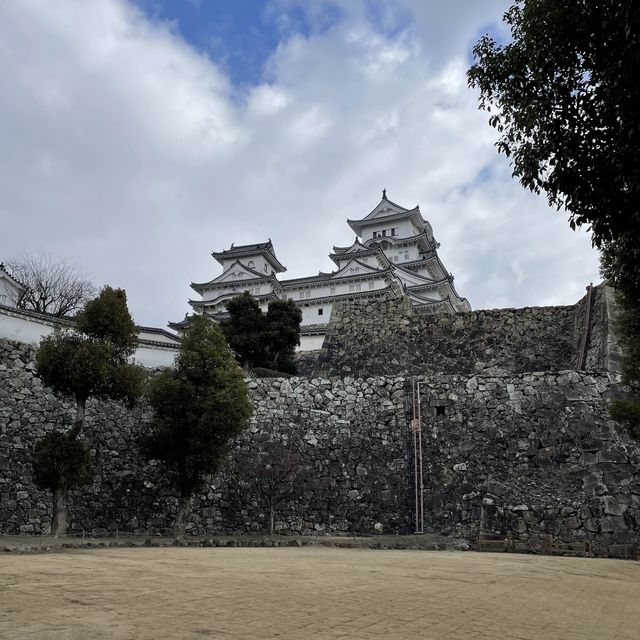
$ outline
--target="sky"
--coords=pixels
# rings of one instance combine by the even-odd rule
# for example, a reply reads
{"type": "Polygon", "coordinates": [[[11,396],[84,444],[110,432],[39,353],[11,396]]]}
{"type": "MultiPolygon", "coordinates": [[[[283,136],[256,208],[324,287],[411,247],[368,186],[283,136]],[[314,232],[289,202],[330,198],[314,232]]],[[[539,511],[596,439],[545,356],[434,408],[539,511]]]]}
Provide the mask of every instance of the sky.
{"type": "Polygon", "coordinates": [[[443,262],[455,278],[456,289],[475,309],[575,303],[590,281],[598,281],[598,258],[585,231],[571,232],[566,213],[549,208],[544,197],[526,192],[512,176],[508,159],[495,151],[496,134],[465,80],[475,41],[486,32],[505,38],[501,17],[510,3],[502,0],[429,2],[422,0],[264,0],[22,0],[0,4],[0,261],[41,251],[66,259],[88,273],[96,283],[125,288],[137,323],[163,327],[190,311],[187,300],[198,297],[188,283],[208,281],[222,272],[210,251],[271,239],[288,278],[311,275],[334,268],[328,256],[334,245],[345,246],[354,240],[345,219],[363,217],[379,203],[383,187],[391,200],[409,208],[419,204],[423,216],[431,222],[443,262]]]}

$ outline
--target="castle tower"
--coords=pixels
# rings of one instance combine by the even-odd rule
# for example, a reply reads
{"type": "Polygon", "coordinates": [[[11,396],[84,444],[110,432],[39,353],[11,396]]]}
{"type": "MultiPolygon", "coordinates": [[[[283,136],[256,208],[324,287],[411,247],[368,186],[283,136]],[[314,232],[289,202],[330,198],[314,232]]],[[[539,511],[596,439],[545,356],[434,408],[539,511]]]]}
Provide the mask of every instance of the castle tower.
{"type": "MultiPolygon", "coordinates": [[[[302,348],[317,348],[321,346],[334,302],[359,298],[374,300],[398,296],[399,286],[414,305],[427,312],[453,313],[471,309],[468,301],[458,295],[453,285],[453,276],[447,272],[439,257],[431,226],[422,216],[418,207],[407,209],[389,200],[383,190],[382,201],[363,219],[346,221],[357,236],[349,247],[334,247],[330,257],[338,269],[300,278],[278,280],[276,276],[286,270],[276,257],[271,241],[257,244],[236,246],[232,244],[230,249],[212,253],[212,257],[220,263],[223,273],[207,282],[190,284],[203,299],[188,301],[195,312],[221,318],[226,314],[226,301],[246,291],[255,297],[264,311],[270,301],[276,299],[292,299],[302,310],[302,348]]],[[[177,330],[185,326],[183,322],[169,324],[177,330]]]]}
{"type": "Polygon", "coordinates": [[[223,273],[206,283],[191,283],[191,288],[202,296],[202,300],[189,300],[189,303],[196,312],[214,316],[226,313],[225,302],[247,290],[257,299],[262,309],[266,310],[269,301],[282,297],[282,287],[275,274],[287,271],[276,257],[271,240],[263,243],[237,246],[231,245],[230,249],[211,253],[212,257],[222,266],[223,273]]]}
{"type": "Polygon", "coordinates": [[[347,220],[348,224],[362,241],[355,240],[362,250],[380,249],[384,254],[390,266],[393,276],[402,286],[414,305],[418,307],[430,306],[429,311],[439,311],[454,312],[471,310],[468,301],[458,295],[453,285],[453,276],[447,272],[437,253],[440,245],[435,241],[431,225],[422,216],[418,205],[410,210],[389,200],[384,189],[380,203],[368,215],[358,220],[347,220]]]}

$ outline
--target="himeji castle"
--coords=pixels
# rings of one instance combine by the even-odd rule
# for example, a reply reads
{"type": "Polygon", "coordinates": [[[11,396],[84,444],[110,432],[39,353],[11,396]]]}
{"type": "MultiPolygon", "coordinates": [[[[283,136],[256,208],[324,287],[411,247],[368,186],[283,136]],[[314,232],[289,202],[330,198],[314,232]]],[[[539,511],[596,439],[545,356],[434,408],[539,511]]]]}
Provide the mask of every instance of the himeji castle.
{"type": "MultiPolygon", "coordinates": [[[[290,279],[278,278],[286,269],[277,257],[271,240],[263,243],[234,246],[211,254],[222,266],[222,273],[208,282],[191,284],[191,288],[201,296],[202,300],[188,300],[194,311],[218,319],[225,318],[227,301],[245,291],[251,293],[265,312],[270,301],[276,299],[292,299],[301,307],[303,314],[300,350],[308,350],[321,348],[333,303],[357,298],[378,299],[397,295],[398,286],[419,310],[431,313],[449,313],[471,310],[468,301],[458,295],[453,284],[453,277],[445,268],[437,253],[439,244],[435,241],[430,223],[422,217],[419,206],[408,209],[389,200],[384,189],[381,201],[369,214],[360,219],[348,219],[347,223],[356,235],[353,243],[346,247],[334,247],[330,257],[337,267],[333,272],[321,272],[313,276],[290,279]]],[[[178,323],[169,323],[172,328],[181,329],[187,319],[178,323]]]]}

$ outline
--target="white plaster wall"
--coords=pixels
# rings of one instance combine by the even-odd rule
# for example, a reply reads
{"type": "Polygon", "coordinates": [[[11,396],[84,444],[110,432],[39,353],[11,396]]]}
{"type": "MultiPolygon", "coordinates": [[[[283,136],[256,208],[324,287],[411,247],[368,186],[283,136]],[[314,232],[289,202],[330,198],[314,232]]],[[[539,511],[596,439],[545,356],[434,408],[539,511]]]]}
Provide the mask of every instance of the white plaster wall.
{"type": "Polygon", "coordinates": [[[381,232],[385,229],[387,237],[404,238],[412,236],[419,232],[410,221],[404,220],[402,221],[397,221],[389,222],[381,221],[378,225],[373,225],[364,229],[362,239],[364,243],[374,237],[374,232],[381,232]],[[396,228],[396,235],[391,237],[391,230],[396,228]]]}
{"type": "Polygon", "coordinates": [[[136,350],[133,357],[133,361],[140,365],[148,368],[165,367],[173,367],[176,356],[178,352],[177,348],[173,350],[144,345],[140,345],[136,350]]]}
{"type": "Polygon", "coordinates": [[[54,326],[42,323],[30,318],[9,315],[0,311],[0,337],[6,339],[29,344],[38,344],[41,338],[50,334],[54,331],[54,326]]]}
{"type": "Polygon", "coordinates": [[[300,345],[296,349],[296,351],[308,351],[319,350],[322,346],[324,341],[325,335],[310,335],[308,336],[301,336],[300,341],[300,345]]]}
{"type": "MultiPolygon", "coordinates": [[[[386,283],[384,279],[372,275],[362,279],[358,282],[343,282],[341,278],[337,278],[333,279],[327,283],[310,287],[293,287],[287,286],[285,292],[285,296],[302,305],[310,298],[321,298],[336,295],[369,291],[373,291],[386,287],[386,283]],[[373,288],[370,287],[370,283],[373,283],[373,288]],[[306,292],[310,295],[306,298],[306,292]],[[299,296],[302,292],[303,297],[299,296]],[[357,285],[360,285],[359,290],[357,285]]],[[[353,277],[347,272],[344,277],[353,277]]],[[[354,275],[363,275],[362,269],[359,274],[354,275]]]]}
{"type": "Polygon", "coordinates": [[[331,313],[332,303],[326,303],[324,304],[309,304],[308,307],[301,303],[302,317],[302,325],[323,324],[328,323],[331,313]],[[321,307],[323,310],[323,314],[319,316],[318,311],[321,307]]]}
{"type": "Polygon", "coordinates": [[[0,305],[15,306],[18,296],[18,291],[14,284],[4,276],[4,275],[0,270],[0,305]]]}
{"type": "Polygon", "coordinates": [[[177,336],[171,337],[162,334],[151,332],[140,331],[138,334],[138,337],[143,340],[150,340],[165,343],[171,346],[179,346],[179,339],[177,336]]]}
{"type": "MultiPolygon", "coordinates": [[[[4,313],[0,310],[0,338],[12,340],[33,345],[37,345],[43,337],[51,334],[54,330],[54,325],[42,322],[37,319],[23,316],[18,317],[4,313]]],[[[146,367],[173,366],[173,362],[178,350],[177,344],[173,350],[168,344],[166,348],[140,344],[133,356],[133,360],[146,367]]]]}
{"type": "Polygon", "coordinates": [[[254,256],[250,258],[244,258],[238,259],[234,258],[230,259],[226,259],[222,261],[223,272],[226,271],[237,261],[246,266],[265,275],[271,275],[273,272],[273,268],[266,260],[263,256],[254,256]],[[253,262],[253,267],[248,263],[253,262]]]}

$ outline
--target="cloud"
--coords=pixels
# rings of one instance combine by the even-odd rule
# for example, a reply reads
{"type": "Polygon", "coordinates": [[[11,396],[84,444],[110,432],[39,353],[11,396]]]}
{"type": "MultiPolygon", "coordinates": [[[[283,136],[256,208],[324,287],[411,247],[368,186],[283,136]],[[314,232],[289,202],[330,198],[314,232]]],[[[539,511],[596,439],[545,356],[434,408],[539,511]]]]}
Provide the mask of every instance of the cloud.
{"type": "MultiPolygon", "coordinates": [[[[295,29],[289,19],[278,46],[266,63],[262,83],[239,92],[216,63],[180,38],[173,25],[149,18],[124,0],[90,2],[26,0],[0,4],[0,135],[4,145],[0,166],[0,258],[42,248],[76,262],[102,282],[125,287],[138,323],[161,325],[184,316],[189,282],[206,280],[219,273],[209,251],[271,237],[290,276],[307,275],[332,266],[327,256],[333,244],[344,245],[353,238],[344,220],[365,215],[378,201],[383,186],[399,204],[418,205],[433,225],[445,265],[454,273],[458,290],[476,307],[571,303],[582,295],[584,285],[597,277],[597,258],[585,233],[571,233],[563,216],[549,209],[543,199],[525,192],[510,176],[507,161],[494,152],[494,135],[466,85],[469,48],[487,24],[487,15],[499,16],[506,2],[466,3],[380,2],[373,14],[370,3],[303,3],[315,28],[295,29]]],[[[279,2],[270,5],[275,20],[302,5],[279,2]]]]}

